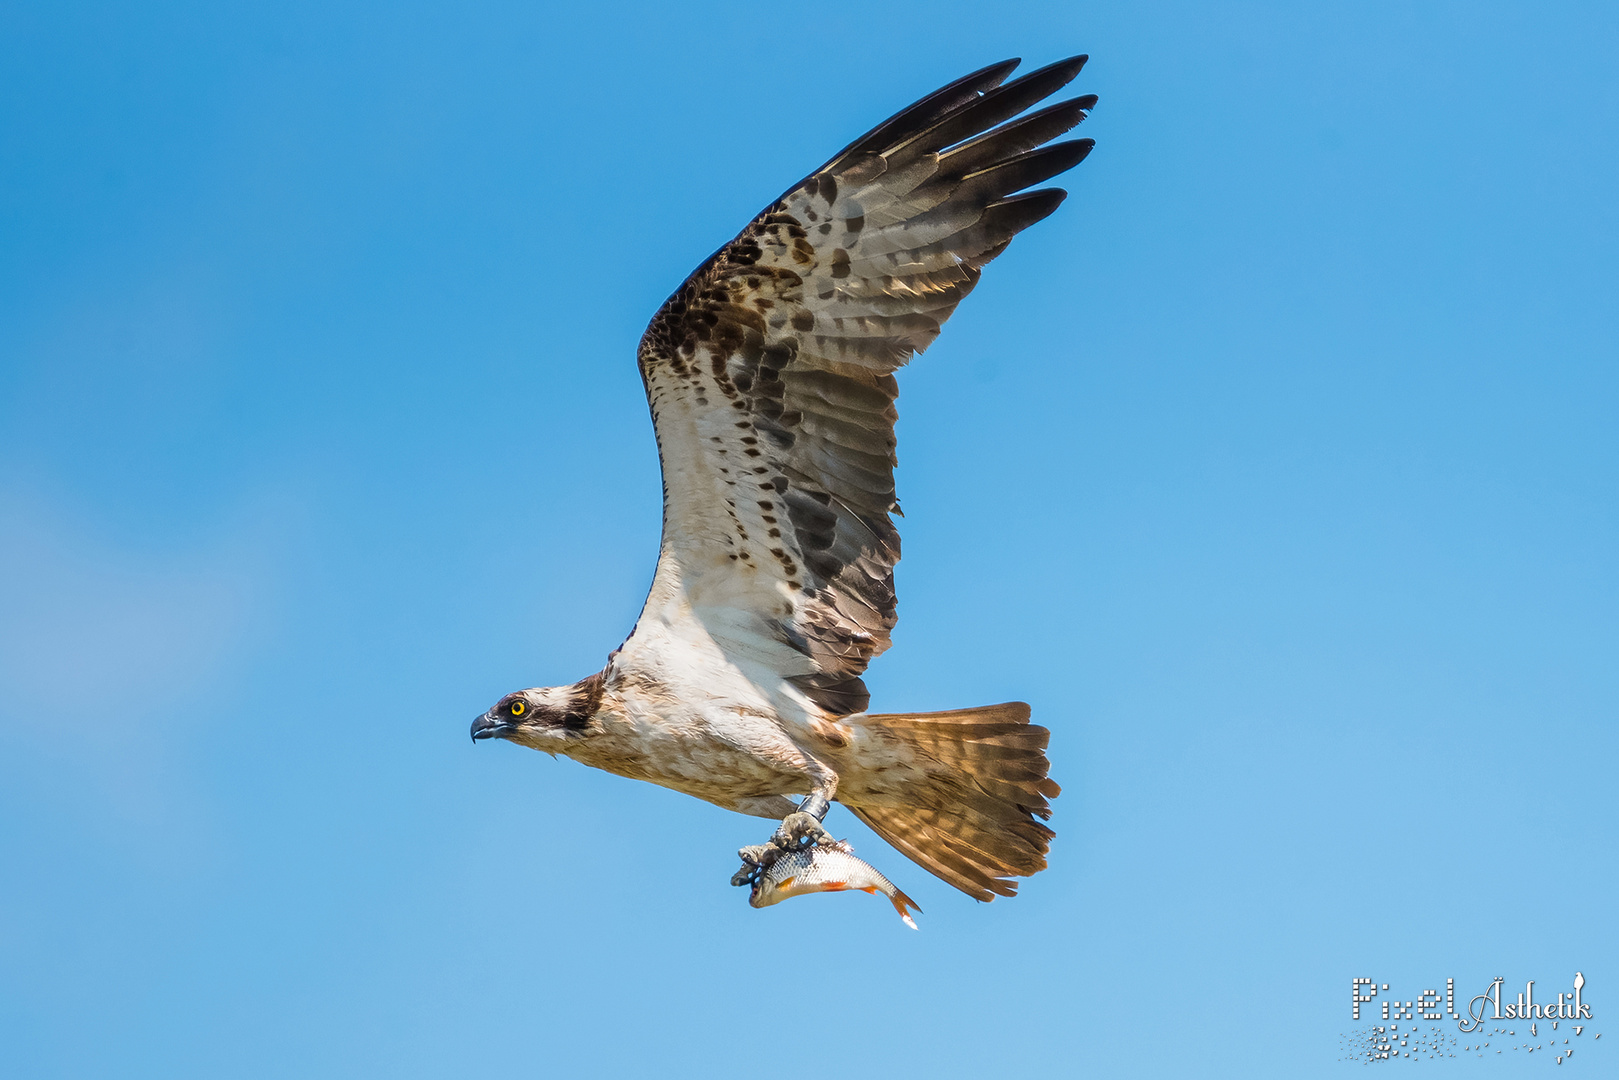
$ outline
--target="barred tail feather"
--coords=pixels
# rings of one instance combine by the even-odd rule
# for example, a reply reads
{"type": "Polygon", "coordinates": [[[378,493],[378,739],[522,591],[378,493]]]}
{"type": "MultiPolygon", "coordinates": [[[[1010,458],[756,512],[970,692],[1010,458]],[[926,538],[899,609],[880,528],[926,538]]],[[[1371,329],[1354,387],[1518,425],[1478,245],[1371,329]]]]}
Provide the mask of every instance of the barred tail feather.
{"type": "Polygon", "coordinates": [[[1042,871],[1054,832],[1042,822],[1051,815],[1049,800],[1060,795],[1060,786],[1048,777],[1048,729],[1029,723],[1030,707],[1022,702],[935,713],[864,716],[862,724],[885,742],[902,744],[910,759],[903,788],[880,796],[840,789],[839,800],[887,842],[938,877],[982,902],[1017,893],[1015,878],[1042,871]]]}

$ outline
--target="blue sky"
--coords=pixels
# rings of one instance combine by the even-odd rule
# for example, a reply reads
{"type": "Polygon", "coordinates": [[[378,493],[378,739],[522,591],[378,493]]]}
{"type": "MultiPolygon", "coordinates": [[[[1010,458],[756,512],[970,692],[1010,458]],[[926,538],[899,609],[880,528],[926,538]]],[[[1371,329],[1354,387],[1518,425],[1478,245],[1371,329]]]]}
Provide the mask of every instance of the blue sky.
{"type": "MultiPolygon", "coordinates": [[[[1351,979],[1479,994],[1494,976],[1562,990],[1580,969],[1600,1031],[1619,1009],[1616,753],[1619,749],[1619,272],[1619,10],[1610,4],[1085,4],[873,6],[418,4],[107,5],[15,0],[0,11],[0,1072],[23,1077],[690,1076],[827,1058],[883,1075],[1345,1075],[1351,979]],[[468,721],[504,691],[594,672],[630,627],[651,575],[660,479],[632,350],[647,319],[687,272],[779,191],[867,127],[944,81],[1008,55],[1039,64],[1082,50],[1094,57],[1075,90],[1101,94],[1067,204],[1014,245],[901,383],[902,623],[867,681],[887,712],[1025,699],[1054,734],[1054,863],[1014,900],[979,906],[911,865],[836,809],[831,822],[926,909],[917,935],[865,896],[814,897],[755,912],[725,880],[766,823],[506,745],[468,745],[468,721]]],[[[1458,1077],[1530,1074],[1552,1061],[1515,1052],[1424,1065],[1458,1077]]],[[[1619,1030],[1568,1061],[1598,1076],[1619,1030]]]]}

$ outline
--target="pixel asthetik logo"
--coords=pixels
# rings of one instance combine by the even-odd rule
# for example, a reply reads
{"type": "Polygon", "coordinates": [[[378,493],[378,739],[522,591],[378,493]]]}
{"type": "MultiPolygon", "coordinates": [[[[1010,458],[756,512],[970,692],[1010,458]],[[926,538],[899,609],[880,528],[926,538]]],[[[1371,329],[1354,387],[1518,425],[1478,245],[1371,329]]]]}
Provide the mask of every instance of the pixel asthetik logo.
{"type": "Polygon", "coordinates": [[[1351,980],[1351,1019],[1361,1021],[1363,1006],[1380,1007],[1382,1023],[1348,1032],[1344,1037],[1345,1058],[1366,1061],[1449,1058],[1540,1052],[1560,1065],[1573,1059],[1576,1049],[1595,1046],[1602,1033],[1586,1031],[1593,1017],[1592,1005],[1585,999],[1586,979],[1576,971],[1569,991],[1558,991],[1553,999],[1544,988],[1536,1001],[1536,982],[1530,979],[1514,999],[1508,998],[1504,978],[1496,977],[1485,991],[1471,998],[1465,1011],[1457,1011],[1453,978],[1446,980],[1444,994],[1428,988],[1409,1001],[1386,995],[1391,985],[1366,977],[1351,980]],[[1444,1023],[1448,1019],[1456,1022],[1455,1034],[1444,1023]],[[1424,1029],[1421,1021],[1440,1022],[1424,1029]]]}

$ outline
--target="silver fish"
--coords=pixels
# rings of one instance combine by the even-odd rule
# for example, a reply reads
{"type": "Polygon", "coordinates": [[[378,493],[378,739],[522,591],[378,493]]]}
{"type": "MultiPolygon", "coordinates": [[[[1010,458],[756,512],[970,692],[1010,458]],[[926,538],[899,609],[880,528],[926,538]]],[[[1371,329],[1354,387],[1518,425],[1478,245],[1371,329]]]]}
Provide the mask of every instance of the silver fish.
{"type": "Polygon", "coordinates": [[[856,857],[846,844],[824,844],[788,852],[760,871],[752,884],[748,903],[755,908],[770,906],[792,897],[818,892],[831,892],[855,889],[874,894],[881,892],[888,898],[905,923],[913,929],[919,929],[906,908],[922,911],[918,905],[871,865],[856,857]]]}

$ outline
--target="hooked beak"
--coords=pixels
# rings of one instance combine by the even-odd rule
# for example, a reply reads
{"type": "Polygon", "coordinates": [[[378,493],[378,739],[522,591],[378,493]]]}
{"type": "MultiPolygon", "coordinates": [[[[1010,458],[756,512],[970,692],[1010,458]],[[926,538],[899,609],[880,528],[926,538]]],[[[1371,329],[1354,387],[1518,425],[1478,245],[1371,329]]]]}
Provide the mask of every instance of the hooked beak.
{"type": "Polygon", "coordinates": [[[507,729],[507,725],[501,721],[493,718],[490,714],[486,713],[476,717],[471,726],[471,739],[475,741],[503,736],[507,729]]]}

